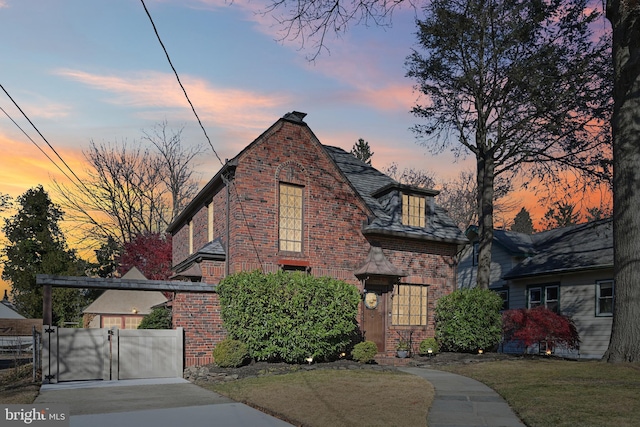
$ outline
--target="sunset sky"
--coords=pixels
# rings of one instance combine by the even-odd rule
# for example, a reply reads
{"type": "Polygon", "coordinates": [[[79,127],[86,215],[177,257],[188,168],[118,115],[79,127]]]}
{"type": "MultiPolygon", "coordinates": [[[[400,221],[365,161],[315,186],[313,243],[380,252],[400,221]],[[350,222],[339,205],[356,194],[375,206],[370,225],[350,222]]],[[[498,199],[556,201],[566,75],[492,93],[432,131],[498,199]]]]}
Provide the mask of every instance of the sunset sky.
{"type": "MultiPolygon", "coordinates": [[[[395,12],[392,28],[354,26],[344,35],[327,40],[328,49],[313,63],[306,58],[315,51],[297,41],[281,41],[274,18],[257,14],[265,0],[145,0],[147,6],[182,81],[221,159],[231,158],[285,113],[296,110],[308,113],[306,121],[322,143],[350,149],[359,137],[367,140],[374,152],[373,165],[381,169],[395,162],[400,166],[430,170],[443,179],[455,177],[460,170],[474,167],[472,158],[457,162],[449,152],[434,157],[416,143],[410,128],[417,121],[409,112],[416,99],[411,80],[405,77],[404,61],[415,45],[414,10],[406,9],[395,12]]],[[[205,145],[206,155],[196,167],[203,184],[220,168],[190,109],[168,63],[140,1],[134,0],[87,1],[83,0],[0,0],[0,83],[79,177],[84,171],[82,150],[87,149],[90,141],[139,141],[142,131],[165,119],[172,128],[184,126],[183,143],[205,145]]],[[[67,179],[1,110],[0,115],[0,192],[15,197],[40,183],[49,191],[52,178],[64,183],[67,179]]],[[[41,148],[56,157],[1,90],[0,105],[41,148]]],[[[537,198],[524,199],[524,206],[536,212],[537,198]]]]}

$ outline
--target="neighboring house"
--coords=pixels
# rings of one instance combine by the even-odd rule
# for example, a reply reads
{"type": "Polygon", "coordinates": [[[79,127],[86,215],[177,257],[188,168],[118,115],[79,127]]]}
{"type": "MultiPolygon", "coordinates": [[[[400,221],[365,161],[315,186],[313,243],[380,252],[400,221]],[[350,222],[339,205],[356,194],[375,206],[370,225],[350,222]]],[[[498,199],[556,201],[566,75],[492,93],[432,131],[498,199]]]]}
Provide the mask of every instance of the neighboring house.
{"type": "MultiPolygon", "coordinates": [[[[227,162],[167,229],[173,236],[174,278],[216,284],[227,275],[241,271],[300,270],[316,276],[328,276],[343,280],[356,286],[364,296],[358,321],[366,338],[377,343],[380,354],[392,355],[401,336],[417,342],[434,334],[433,309],[437,300],[455,289],[455,264],[457,251],[468,241],[441,207],[434,203],[435,191],[402,185],[340,148],[322,145],[303,119],[304,113],[287,113],[232,159],[227,162]]],[[[187,365],[209,363],[213,346],[224,337],[217,294],[177,293],[172,303],[174,327],[185,327],[186,340],[202,343],[199,349],[186,348],[187,365]]]]}
{"type": "Polygon", "coordinates": [[[0,302],[0,369],[4,369],[12,363],[26,356],[31,352],[33,343],[33,328],[35,327],[37,331],[41,331],[42,319],[28,319],[17,312],[15,307],[8,298],[6,289],[3,298],[0,302]]]}
{"type": "Polygon", "coordinates": [[[5,290],[3,299],[0,302],[0,319],[25,319],[25,317],[18,313],[14,305],[10,301],[7,294],[7,290],[5,290]]]}
{"type": "MultiPolygon", "coordinates": [[[[119,329],[137,329],[144,316],[150,313],[153,307],[167,302],[166,296],[159,291],[125,290],[108,289],[102,293],[99,297],[83,310],[83,324],[85,328],[110,328],[115,327],[119,329]]],[[[145,276],[135,266],[121,278],[127,279],[146,280],[145,276]]]]}
{"type": "MultiPolygon", "coordinates": [[[[611,218],[528,235],[500,230],[495,231],[492,252],[492,275],[490,288],[500,293],[505,301],[504,309],[529,308],[542,305],[567,316],[574,321],[581,339],[579,352],[562,352],[563,355],[585,358],[601,358],[608,347],[612,324],[614,289],[613,274],[613,231],[611,218]]],[[[459,287],[472,286],[475,281],[474,242],[478,239],[471,228],[467,233],[472,244],[462,252],[459,263],[458,282],[459,287]]]]}

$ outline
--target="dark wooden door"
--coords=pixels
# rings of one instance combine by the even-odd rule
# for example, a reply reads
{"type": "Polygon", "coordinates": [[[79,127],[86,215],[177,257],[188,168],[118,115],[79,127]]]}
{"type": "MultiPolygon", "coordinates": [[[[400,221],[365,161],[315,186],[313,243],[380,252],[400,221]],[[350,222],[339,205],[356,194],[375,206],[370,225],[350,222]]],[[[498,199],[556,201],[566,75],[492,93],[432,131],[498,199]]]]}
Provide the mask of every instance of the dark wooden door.
{"type": "Polygon", "coordinates": [[[385,352],[385,346],[386,312],[386,293],[380,293],[376,292],[378,302],[376,308],[368,308],[366,303],[364,309],[363,329],[365,340],[372,341],[376,343],[379,352],[385,352]]]}

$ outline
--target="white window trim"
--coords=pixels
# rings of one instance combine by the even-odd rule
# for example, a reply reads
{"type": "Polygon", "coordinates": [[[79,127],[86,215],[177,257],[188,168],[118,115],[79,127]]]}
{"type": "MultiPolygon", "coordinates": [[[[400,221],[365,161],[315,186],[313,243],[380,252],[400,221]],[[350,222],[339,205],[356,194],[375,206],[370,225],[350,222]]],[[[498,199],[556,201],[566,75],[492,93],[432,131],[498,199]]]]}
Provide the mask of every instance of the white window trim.
{"type": "Polygon", "coordinates": [[[607,280],[602,280],[596,281],[595,298],[595,317],[612,317],[613,315],[613,305],[615,298],[615,287],[614,282],[611,278],[607,280]],[[612,302],[611,307],[612,307],[612,311],[610,312],[601,313],[600,308],[600,300],[602,299],[600,289],[601,289],[601,285],[606,283],[607,284],[611,284],[612,290],[612,294],[611,298],[612,302]]]}

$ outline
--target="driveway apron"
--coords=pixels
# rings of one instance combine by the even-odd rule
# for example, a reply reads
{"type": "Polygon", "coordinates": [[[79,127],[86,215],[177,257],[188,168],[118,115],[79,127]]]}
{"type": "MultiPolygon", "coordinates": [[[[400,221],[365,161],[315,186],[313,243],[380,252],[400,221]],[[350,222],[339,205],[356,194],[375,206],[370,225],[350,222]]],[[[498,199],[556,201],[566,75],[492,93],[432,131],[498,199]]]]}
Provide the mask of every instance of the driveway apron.
{"type": "Polygon", "coordinates": [[[181,378],[105,381],[80,381],[47,385],[43,385],[34,404],[63,404],[69,407],[71,427],[113,427],[139,427],[143,426],[166,427],[184,426],[195,427],[211,426],[222,427],[251,427],[255,426],[278,427],[290,426],[290,424],[220,395],[197,386],[181,378]]]}

